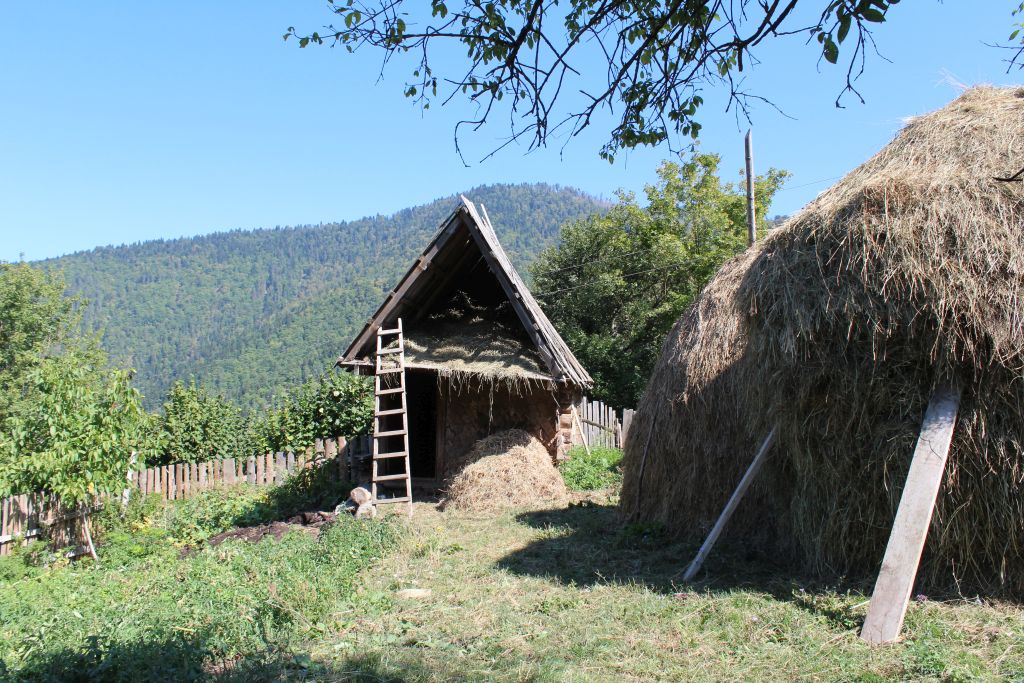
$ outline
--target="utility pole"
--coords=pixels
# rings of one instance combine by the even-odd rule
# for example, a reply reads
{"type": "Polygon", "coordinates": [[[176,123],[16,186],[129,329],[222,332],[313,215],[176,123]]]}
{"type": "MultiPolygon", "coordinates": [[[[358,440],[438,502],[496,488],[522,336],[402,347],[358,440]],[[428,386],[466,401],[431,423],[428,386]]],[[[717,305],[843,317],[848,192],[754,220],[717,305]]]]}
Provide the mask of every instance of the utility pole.
{"type": "Polygon", "coordinates": [[[754,189],[754,174],[752,140],[752,129],[748,129],[745,139],[746,181],[747,205],[748,235],[748,245],[753,245],[756,240],[756,233],[754,189]]]}

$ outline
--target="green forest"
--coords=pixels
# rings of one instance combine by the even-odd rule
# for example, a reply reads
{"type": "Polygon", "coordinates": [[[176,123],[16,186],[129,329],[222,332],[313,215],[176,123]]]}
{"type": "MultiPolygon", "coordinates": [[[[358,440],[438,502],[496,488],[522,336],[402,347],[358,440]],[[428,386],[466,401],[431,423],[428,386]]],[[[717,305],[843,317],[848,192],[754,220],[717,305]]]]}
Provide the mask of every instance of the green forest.
{"type": "MultiPolygon", "coordinates": [[[[35,264],[63,273],[69,292],[89,302],[81,310],[84,329],[101,333],[101,342],[113,365],[135,368],[134,385],[141,391],[147,409],[157,409],[176,380],[195,378],[203,387],[246,408],[265,406],[287,389],[318,376],[334,361],[456,204],[456,195],[386,216],[373,216],[354,221],[216,234],[95,249],[35,264]]],[[[485,205],[513,262],[523,271],[540,251],[556,244],[561,224],[607,208],[607,204],[573,189],[538,184],[480,186],[464,193],[473,201],[485,205]]]]}

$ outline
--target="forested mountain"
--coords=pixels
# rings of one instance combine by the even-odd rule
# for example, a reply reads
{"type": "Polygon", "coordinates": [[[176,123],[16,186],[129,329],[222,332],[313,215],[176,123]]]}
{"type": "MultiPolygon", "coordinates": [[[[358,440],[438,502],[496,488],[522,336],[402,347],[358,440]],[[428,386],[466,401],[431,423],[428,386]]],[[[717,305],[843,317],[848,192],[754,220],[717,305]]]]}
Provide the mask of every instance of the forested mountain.
{"type": "MultiPolygon", "coordinates": [[[[265,230],[241,231],[96,249],[42,262],[44,266],[63,270],[71,292],[88,299],[83,324],[103,332],[102,342],[114,362],[137,368],[136,382],[150,408],[158,406],[174,379],[194,377],[213,390],[248,406],[266,403],[277,391],[318,373],[336,358],[458,202],[455,195],[396,213],[348,222],[265,230]]],[[[480,186],[465,193],[471,200],[485,205],[511,258],[522,271],[538,252],[555,241],[562,222],[606,208],[602,203],[573,189],[527,184],[480,186]]]]}

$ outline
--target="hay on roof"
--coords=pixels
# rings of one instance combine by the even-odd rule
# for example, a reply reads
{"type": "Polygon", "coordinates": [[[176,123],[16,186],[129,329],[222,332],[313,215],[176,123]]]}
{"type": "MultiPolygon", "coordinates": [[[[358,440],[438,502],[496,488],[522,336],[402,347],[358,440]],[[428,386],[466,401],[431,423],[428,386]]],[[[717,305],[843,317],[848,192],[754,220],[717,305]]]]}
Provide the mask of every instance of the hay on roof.
{"type": "Polygon", "coordinates": [[[489,307],[474,303],[462,292],[456,292],[450,300],[436,312],[417,322],[405,336],[407,367],[436,370],[439,376],[454,382],[479,379],[508,384],[519,389],[532,382],[551,382],[551,377],[531,343],[522,332],[507,302],[489,307]]]}
{"type": "Polygon", "coordinates": [[[670,333],[630,430],[624,461],[623,509],[628,517],[665,522],[675,532],[699,537],[713,522],[770,427],[779,425],[778,443],[762,474],[730,524],[727,537],[764,544],[777,557],[790,557],[805,568],[833,576],[871,576],[878,571],[931,388],[948,378],[965,389],[953,445],[919,576],[922,585],[1024,595],[1024,309],[1024,187],[993,180],[1024,167],[1024,89],[974,88],[941,110],[912,120],[887,147],[826,192],[761,243],[725,266],[670,333]],[[641,483],[639,462],[653,420],[657,421],[641,483]]]}

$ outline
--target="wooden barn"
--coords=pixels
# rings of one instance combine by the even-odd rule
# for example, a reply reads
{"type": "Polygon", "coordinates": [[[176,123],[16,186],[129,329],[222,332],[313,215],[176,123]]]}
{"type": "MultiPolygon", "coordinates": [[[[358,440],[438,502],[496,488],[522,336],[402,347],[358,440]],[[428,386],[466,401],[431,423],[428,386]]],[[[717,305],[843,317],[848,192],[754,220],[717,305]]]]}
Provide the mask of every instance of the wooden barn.
{"type": "MultiPolygon", "coordinates": [[[[427,488],[438,485],[476,441],[498,431],[519,428],[535,436],[547,446],[553,458],[560,457],[572,439],[572,407],[593,383],[535,300],[501,246],[485,211],[464,198],[337,362],[363,375],[380,374],[380,363],[376,363],[379,331],[402,330],[405,411],[391,433],[404,438],[413,485],[427,488]]],[[[376,422],[376,430],[393,429],[376,422]]],[[[378,396],[378,412],[401,412],[383,410],[378,396]]]]}

